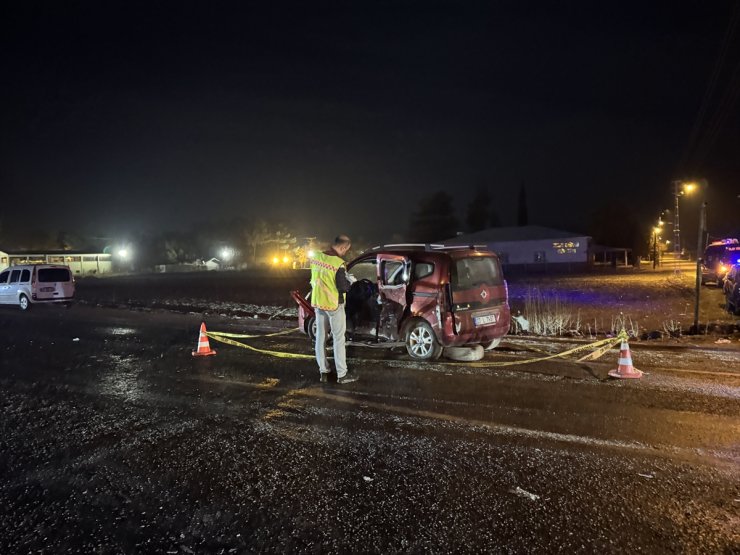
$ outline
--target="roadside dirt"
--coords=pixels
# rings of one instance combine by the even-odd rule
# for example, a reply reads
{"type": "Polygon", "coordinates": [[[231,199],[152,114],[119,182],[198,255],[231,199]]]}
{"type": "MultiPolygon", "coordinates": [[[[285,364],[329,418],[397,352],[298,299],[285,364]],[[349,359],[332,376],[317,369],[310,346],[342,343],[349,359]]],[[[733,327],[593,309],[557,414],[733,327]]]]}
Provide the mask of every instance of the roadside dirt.
{"type": "MultiPolygon", "coordinates": [[[[533,312],[534,304],[566,322],[562,327],[562,335],[590,337],[612,333],[623,325],[635,338],[677,341],[691,330],[694,314],[694,275],[688,272],[677,274],[670,272],[632,271],[628,273],[569,275],[509,276],[508,283],[512,314],[520,314],[531,320],[537,317],[533,312]]],[[[288,295],[291,290],[308,291],[309,273],[305,270],[210,272],[182,274],[155,274],[77,279],[79,303],[94,306],[209,314],[239,319],[291,321],[297,317],[295,305],[288,295]]],[[[701,287],[700,302],[700,335],[709,334],[706,341],[727,338],[734,342],[740,338],[740,318],[724,311],[724,298],[719,287],[701,287]]]]}

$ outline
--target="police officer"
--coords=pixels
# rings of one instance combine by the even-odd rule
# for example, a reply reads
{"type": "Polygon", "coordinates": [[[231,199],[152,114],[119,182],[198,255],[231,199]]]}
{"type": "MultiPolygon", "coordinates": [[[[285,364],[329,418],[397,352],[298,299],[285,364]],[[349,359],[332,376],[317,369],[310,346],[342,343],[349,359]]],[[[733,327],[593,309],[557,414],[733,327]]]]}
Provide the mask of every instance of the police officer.
{"type": "Polygon", "coordinates": [[[345,342],[346,322],[344,302],[345,294],[355,280],[347,271],[343,257],[351,247],[350,237],[341,234],[335,238],[332,246],[329,250],[315,254],[310,260],[311,276],[311,303],[315,310],[317,326],[316,330],[315,351],[320,373],[320,382],[327,382],[330,371],[327,361],[325,348],[327,328],[331,329],[333,340],[333,348],[338,384],[350,383],[357,380],[357,376],[348,374],[345,342]]]}

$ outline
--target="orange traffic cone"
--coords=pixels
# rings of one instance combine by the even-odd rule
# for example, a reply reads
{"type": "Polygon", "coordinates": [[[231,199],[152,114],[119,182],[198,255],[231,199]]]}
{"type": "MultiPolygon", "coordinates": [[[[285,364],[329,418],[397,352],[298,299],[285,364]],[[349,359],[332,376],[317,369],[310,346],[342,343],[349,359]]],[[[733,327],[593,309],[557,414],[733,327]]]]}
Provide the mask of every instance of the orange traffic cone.
{"type": "Polygon", "coordinates": [[[623,340],[621,344],[620,353],[618,361],[618,368],[609,372],[608,375],[615,378],[625,379],[632,378],[642,378],[643,372],[633,367],[629,346],[626,340],[623,340]]]}
{"type": "Polygon", "coordinates": [[[204,356],[215,355],[216,351],[210,348],[209,340],[206,331],[206,327],[204,321],[201,325],[200,330],[197,348],[198,349],[192,352],[192,356],[204,356]]]}

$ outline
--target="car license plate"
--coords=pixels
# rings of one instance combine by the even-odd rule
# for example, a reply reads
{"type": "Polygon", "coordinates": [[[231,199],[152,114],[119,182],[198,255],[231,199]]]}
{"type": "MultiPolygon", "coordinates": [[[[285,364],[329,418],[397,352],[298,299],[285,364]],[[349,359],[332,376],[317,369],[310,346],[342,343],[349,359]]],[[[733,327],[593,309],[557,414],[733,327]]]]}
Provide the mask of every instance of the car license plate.
{"type": "Polygon", "coordinates": [[[47,293],[50,292],[54,292],[56,288],[52,287],[43,287],[39,289],[41,290],[39,291],[47,293]]]}
{"type": "Polygon", "coordinates": [[[498,319],[498,314],[494,313],[485,315],[477,316],[473,318],[473,322],[475,327],[493,324],[497,323],[498,319]]]}

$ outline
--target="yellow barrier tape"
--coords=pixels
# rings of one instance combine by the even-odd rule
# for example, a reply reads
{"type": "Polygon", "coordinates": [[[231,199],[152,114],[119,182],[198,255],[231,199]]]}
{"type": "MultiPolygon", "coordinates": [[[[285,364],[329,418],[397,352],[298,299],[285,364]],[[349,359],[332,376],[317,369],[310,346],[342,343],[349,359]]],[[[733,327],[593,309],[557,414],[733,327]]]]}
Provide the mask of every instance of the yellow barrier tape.
{"type": "MultiPolygon", "coordinates": [[[[456,365],[464,365],[470,367],[504,367],[528,364],[565,357],[589,349],[595,349],[594,352],[583,357],[577,361],[595,360],[620,342],[629,340],[625,330],[621,330],[617,337],[608,338],[584,345],[578,346],[562,352],[536,358],[512,361],[492,362],[447,362],[443,364],[456,365]]],[[[291,333],[297,329],[291,329],[271,334],[258,335],[235,334],[220,332],[207,332],[207,336],[217,341],[250,350],[259,353],[280,358],[301,359],[315,360],[315,356],[306,354],[284,352],[257,348],[229,338],[230,337],[250,338],[269,337],[291,333]]]]}
{"type": "Polygon", "coordinates": [[[298,328],[292,328],[290,329],[281,331],[268,334],[255,335],[231,333],[223,332],[218,332],[210,331],[206,334],[216,339],[215,335],[219,337],[238,338],[248,339],[252,338],[269,337],[284,335],[298,331],[298,328]]]}
{"type": "Polygon", "coordinates": [[[563,358],[569,355],[585,350],[596,347],[606,347],[604,352],[621,341],[619,338],[609,338],[589,344],[583,345],[558,353],[546,356],[523,360],[514,361],[492,362],[457,362],[449,364],[472,366],[473,367],[503,367],[529,364],[559,358],[563,358]]]}
{"type": "MultiPolygon", "coordinates": [[[[309,355],[276,351],[256,348],[251,346],[229,338],[225,336],[218,336],[207,331],[208,336],[216,341],[240,347],[264,354],[281,358],[304,359],[308,359],[315,360],[315,355],[309,355]]],[[[255,336],[258,337],[266,337],[264,336],[255,336]]]]}

